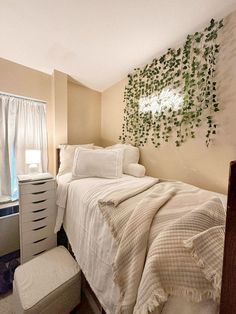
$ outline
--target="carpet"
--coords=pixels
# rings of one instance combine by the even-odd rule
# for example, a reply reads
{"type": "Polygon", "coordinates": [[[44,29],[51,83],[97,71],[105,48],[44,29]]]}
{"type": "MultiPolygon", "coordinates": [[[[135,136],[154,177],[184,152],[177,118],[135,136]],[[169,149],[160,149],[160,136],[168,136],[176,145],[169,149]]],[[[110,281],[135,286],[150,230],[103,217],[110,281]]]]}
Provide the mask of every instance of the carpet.
{"type": "Polygon", "coordinates": [[[12,314],[13,312],[12,307],[13,309],[13,297],[12,293],[9,293],[5,295],[0,295],[0,314],[12,314]]]}
{"type": "MultiPolygon", "coordinates": [[[[4,295],[0,295],[0,314],[13,314],[13,296],[12,292],[9,293],[4,295]]],[[[94,313],[86,299],[82,297],[81,303],[79,305],[77,309],[70,313],[79,314],[92,314],[94,313]]]]}

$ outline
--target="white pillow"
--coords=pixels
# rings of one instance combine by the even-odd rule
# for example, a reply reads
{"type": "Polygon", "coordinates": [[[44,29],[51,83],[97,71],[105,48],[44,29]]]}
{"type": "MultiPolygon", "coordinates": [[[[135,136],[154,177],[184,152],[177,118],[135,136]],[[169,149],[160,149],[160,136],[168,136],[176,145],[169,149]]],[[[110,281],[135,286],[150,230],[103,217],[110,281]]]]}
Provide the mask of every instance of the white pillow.
{"type": "Polygon", "coordinates": [[[72,178],[75,179],[90,177],[97,177],[108,178],[112,179],[121,177],[122,173],[123,149],[108,150],[102,149],[94,150],[79,148],[77,148],[75,154],[72,173],[72,178]]]}
{"type": "Polygon", "coordinates": [[[104,147],[94,145],[93,148],[95,150],[100,149],[104,149],[104,147]]]}
{"type": "Polygon", "coordinates": [[[107,149],[118,149],[122,148],[124,149],[123,164],[123,173],[129,174],[126,172],[130,171],[128,169],[128,165],[131,163],[138,163],[139,159],[139,148],[137,147],[135,147],[129,144],[116,144],[106,148],[107,149]]]}
{"type": "Polygon", "coordinates": [[[59,145],[60,151],[60,165],[58,173],[59,176],[64,174],[67,173],[72,172],[73,163],[75,151],[78,147],[82,147],[86,148],[91,149],[93,148],[93,144],[82,144],[80,145],[59,145]]]}
{"type": "Polygon", "coordinates": [[[137,177],[144,177],[145,173],[146,170],[144,166],[136,163],[137,164],[133,163],[129,163],[126,170],[126,174],[137,177]]]}

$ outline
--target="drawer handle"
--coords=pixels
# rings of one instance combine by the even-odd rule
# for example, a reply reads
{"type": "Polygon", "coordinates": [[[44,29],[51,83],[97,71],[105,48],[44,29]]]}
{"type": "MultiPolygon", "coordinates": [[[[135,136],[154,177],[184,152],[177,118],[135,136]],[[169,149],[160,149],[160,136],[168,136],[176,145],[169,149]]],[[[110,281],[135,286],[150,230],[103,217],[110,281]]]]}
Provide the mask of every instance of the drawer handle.
{"type": "Polygon", "coordinates": [[[36,231],[42,229],[44,229],[46,226],[47,225],[33,229],[32,230],[32,231],[36,231]]]}
{"type": "Polygon", "coordinates": [[[37,183],[32,183],[32,185],[42,185],[46,183],[47,182],[41,182],[37,183]]]}
{"type": "Polygon", "coordinates": [[[34,204],[45,202],[47,200],[45,199],[46,200],[35,201],[31,203],[35,203],[34,204]]]}
{"type": "Polygon", "coordinates": [[[33,254],[33,256],[36,256],[46,251],[47,250],[42,250],[44,251],[41,251],[37,253],[33,254]]]}
{"type": "Polygon", "coordinates": [[[39,191],[41,192],[37,192],[31,193],[34,195],[42,194],[46,192],[47,191],[39,191]]]}
{"type": "Polygon", "coordinates": [[[41,212],[46,210],[48,208],[44,208],[37,210],[33,211],[33,213],[36,213],[41,212]]]}
{"type": "Polygon", "coordinates": [[[45,217],[41,218],[33,220],[33,222],[36,222],[41,221],[47,218],[48,217],[45,217]]]}
{"type": "Polygon", "coordinates": [[[33,243],[38,243],[43,241],[47,239],[47,237],[46,237],[44,238],[43,238],[39,240],[34,241],[33,243]]]}

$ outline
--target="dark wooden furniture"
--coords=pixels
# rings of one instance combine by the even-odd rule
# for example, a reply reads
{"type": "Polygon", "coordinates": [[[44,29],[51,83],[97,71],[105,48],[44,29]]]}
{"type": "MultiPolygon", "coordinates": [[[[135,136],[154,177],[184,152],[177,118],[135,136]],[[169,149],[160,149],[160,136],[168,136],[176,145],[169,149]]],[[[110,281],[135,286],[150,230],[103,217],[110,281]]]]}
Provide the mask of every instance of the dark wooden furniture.
{"type": "Polygon", "coordinates": [[[230,164],[230,169],[228,191],[227,213],[226,220],[225,242],[224,253],[223,267],[222,278],[221,298],[220,307],[220,314],[232,314],[236,313],[236,161],[232,161],[230,164]]]}

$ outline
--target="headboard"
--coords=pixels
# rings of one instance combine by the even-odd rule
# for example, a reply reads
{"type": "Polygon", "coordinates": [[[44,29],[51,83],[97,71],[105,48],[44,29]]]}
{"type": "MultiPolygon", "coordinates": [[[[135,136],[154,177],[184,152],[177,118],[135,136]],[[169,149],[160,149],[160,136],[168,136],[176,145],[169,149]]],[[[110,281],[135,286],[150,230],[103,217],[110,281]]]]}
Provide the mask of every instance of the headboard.
{"type": "Polygon", "coordinates": [[[60,148],[56,148],[56,172],[57,174],[59,169],[60,163],[60,148]]]}

